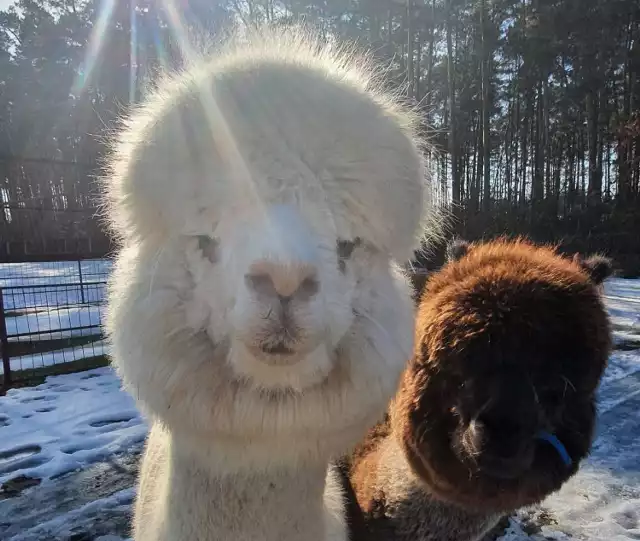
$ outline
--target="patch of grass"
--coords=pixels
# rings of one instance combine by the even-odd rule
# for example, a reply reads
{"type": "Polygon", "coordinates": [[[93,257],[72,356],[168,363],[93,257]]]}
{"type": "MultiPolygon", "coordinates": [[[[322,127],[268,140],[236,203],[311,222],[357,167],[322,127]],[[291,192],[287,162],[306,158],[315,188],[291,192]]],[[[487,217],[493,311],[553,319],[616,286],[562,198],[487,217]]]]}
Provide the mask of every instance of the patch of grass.
{"type": "MultiPolygon", "coordinates": [[[[109,358],[105,355],[99,355],[80,359],[75,361],[48,366],[14,372],[12,372],[13,381],[12,388],[16,388],[34,386],[44,383],[47,376],[59,375],[73,373],[108,366],[110,362],[109,358]]],[[[0,395],[4,395],[6,391],[4,387],[4,376],[0,374],[0,395]]]]}

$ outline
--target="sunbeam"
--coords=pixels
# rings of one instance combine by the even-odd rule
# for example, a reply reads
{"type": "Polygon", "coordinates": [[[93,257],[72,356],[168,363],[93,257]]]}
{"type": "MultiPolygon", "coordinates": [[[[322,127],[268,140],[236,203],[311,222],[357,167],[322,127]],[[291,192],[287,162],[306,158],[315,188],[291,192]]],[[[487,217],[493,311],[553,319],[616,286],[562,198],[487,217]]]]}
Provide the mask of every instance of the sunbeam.
{"type": "MultiPolygon", "coordinates": [[[[221,110],[212,95],[209,81],[204,80],[199,89],[198,94],[204,110],[211,135],[217,150],[228,166],[234,178],[244,180],[250,189],[257,195],[256,185],[234,136],[221,110]]],[[[199,56],[189,42],[188,35],[182,18],[175,5],[173,0],[164,0],[164,5],[167,12],[170,29],[178,43],[182,54],[186,60],[188,65],[193,65],[199,56]]]]}
{"type": "Polygon", "coordinates": [[[105,33],[115,6],[117,0],[103,0],[96,23],[92,31],[84,61],[78,73],[75,78],[71,91],[72,95],[77,96],[82,93],[83,90],[87,85],[98,59],[104,43],[105,33]]]}
{"type": "Polygon", "coordinates": [[[158,61],[163,71],[168,69],[169,65],[169,60],[167,52],[160,34],[160,30],[159,25],[153,25],[152,29],[153,39],[158,61]]]}
{"type": "Polygon", "coordinates": [[[171,32],[175,38],[182,54],[190,64],[195,58],[195,52],[190,43],[187,34],[184,23],[180,14],[175,5],[173,0],[164,0],[163,4],[166,11],[171,32]]]}

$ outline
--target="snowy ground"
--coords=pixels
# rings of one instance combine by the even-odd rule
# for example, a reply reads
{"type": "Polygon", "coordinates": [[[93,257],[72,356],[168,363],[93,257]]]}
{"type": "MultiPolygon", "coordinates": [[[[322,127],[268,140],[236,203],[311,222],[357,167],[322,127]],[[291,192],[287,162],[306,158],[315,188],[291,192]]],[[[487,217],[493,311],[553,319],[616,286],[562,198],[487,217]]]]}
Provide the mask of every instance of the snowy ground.
{"type": "MultiPolygon", "coordinates": [[[[130,397],[120,390],[120,384],[109,367],[51,378],[38,387],[10,390],[0,403],[0,540],[23,541],[115,541],[127,537],[139,455],[147,428],[130,397]]],[[[615,328],[617,348],[613,354],[599,396],[599,430],[590,459],[584,463],[580,473],[539,508],[521,512],[502,535],[499,541],[538,541],[550,539],[583,539],[592,541],[640,539],[640,280],[615,279],[606,284],[607,302],[615,328]]]]}
{"type": "MultiPolygon", "coordinates": [[[[10,361],[14,379],[19,379],[19,371],[65,363],[104,354],[104,345],[99,341],[102,302],[104,298],[105,283],[110,267],[109,260],[86,260],[79,262],[14,263],[0,265],[0,276],[9,342],[15,345],[48,341],[52,345],[45,350],[40,346],[33,353],[26,350],[21,354],[12,356],[10,361]],[[75,343],[66,343],[62,339],[76,339],[80,337],[94,337],[75,343]]],[[[0,364],[0,375],[4,369],[0,364]]]]}
{"type": "Polygon", "coordinates": [[[120,383],[109,367],[84,372],[48,378],[45,383],[36,387],[10,390],[0,401],[0,482],[4,490],[0,494],[0,539],[70,539],[75,530],[96,532],[107,514],[112,518],[105,533],[113,533],[112,527],[126,533],[137,459],[147,428],[139,414],[131,397],[120,390],[120,383]],[[30,483],[29,479],[41,479],[41,485],[25,491],[17,497],[11,497],[30,483]],[[114,512],[121,517],[121,524],[113,523],[114,512]],[[129,462],[127,468],[121,462],[129,462]]]}

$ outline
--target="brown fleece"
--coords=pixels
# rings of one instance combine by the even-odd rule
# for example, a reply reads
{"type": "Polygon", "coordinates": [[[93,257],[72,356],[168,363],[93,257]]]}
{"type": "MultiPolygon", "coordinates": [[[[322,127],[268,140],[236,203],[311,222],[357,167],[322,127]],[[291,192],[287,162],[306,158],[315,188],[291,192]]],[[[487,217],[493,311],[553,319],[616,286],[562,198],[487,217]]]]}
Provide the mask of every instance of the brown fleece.
{"type": "Polygon", "coordinates": [[[601,282],[611,273],[611,262],[602,256],[566,258],[557,254],[552,247],[538,246],[524,240],[500,239],[482,244],[456,243],[449,252],[451,261],[429,277],[420,297],[415,330],[415,348],[385,422],[374,428],[350,458],[350,479],[369,528],[368,539],[462,541],[479,540],[503,515],[523,506],[536,503],[561,487],[575,473],[591,447],[595,418],[595,394],[611,349],[610,324],[599,292],[601,282]],[[568,468],[551,445],[535,438],[540,429],[557,435],[574,461],[568,468]]]}

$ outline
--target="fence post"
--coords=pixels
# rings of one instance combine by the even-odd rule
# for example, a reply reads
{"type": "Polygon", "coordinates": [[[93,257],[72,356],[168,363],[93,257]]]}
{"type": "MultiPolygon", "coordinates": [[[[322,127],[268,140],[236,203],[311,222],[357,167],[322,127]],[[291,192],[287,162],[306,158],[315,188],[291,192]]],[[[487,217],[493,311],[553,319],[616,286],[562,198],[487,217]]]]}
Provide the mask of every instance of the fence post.
{"type": "Polygon", "coordinates": [[[2,357],[4,376],[4,384],[3,386],[5,390],[9,388],[12,382],[10,361],[9,348],[6,325],[5,311],[2,286],[0,288],[0,349],[2,357]]]}
{"type": "Polygon", "coordinates": [[[80,286],[81,300],[82,304],[85,304],[85,298],[83,282],[82,265],[81,267],[82,261],[78,259],[78,266],[79,280],[80,286]]]}

